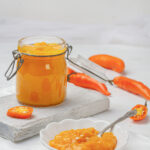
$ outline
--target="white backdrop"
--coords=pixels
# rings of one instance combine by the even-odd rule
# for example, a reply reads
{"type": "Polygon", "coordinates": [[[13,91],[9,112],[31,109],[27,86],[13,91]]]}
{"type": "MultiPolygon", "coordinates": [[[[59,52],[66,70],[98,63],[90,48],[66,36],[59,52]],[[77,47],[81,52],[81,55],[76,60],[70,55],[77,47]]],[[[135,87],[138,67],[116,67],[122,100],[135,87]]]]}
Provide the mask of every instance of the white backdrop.
{"type": "Polygon", "coordinates": [[[119,44],[141,46],[150,46],[150,0],[0,0],[0,42],[13,42],[17,44],[17,40],[25,36],[34,35],[44,34],[49,35],[56,35],[64,38],[69,42],[77,44],[119,44]]]}
{"type": "MultiPolygon", "coordinates": [[[[4,76],[6,70],[12,59],[11,51],[17,48],[17,43],[19,39],[25,36],[42,34],[45,35],[56,35],[62,37],[70,44],[74,46],[73,53],[82,55],[87,58],[93,54],[104,53],[116,56],[122,58],[126,63],[126,75],[142,82],[149,86],[150,82],[149,78],[150,76],[150,35],[150,0],[0,0],[0,91],[3,92],[2,89],[15,85],[15,78],[8,82],[4,76]]],[[[139,97],[120,90],[116,88],[111,89],[112,95],[110,98],[111,104],[110,110],[96,117],[96,118],[111,121],[118,117],[137,103],[138,100],[143,99],[139,97]]],[[[142,136],[145,135],[150,137],[149,131],[150,117],[139,124],[132,123],[128,120],[121,124],[128,129],[144,135],[130,134],[130,139],[126,149],[127,150],[139,149],[150,150],[149,138],[142,136]]],[[[0,138],[0,149],[5,150],[18,150],[23,149],[36,150],[43,150],[38,137],[34,137],[33,139],[25,141],[21,143],[14,144],[6,140],[0,138]]],[[[12,90],[9,87],[7,95],[12,90]]]]}
{"type": "Polygon", "coordinates": [[[140,17],[147,16],[150,14],[150,0],[0,0],[0,17],[16,17],[35,20],[44,20],[58,22],[82,23],[119,23],[123,21],[126,21],[131,19],[140,17]]]}

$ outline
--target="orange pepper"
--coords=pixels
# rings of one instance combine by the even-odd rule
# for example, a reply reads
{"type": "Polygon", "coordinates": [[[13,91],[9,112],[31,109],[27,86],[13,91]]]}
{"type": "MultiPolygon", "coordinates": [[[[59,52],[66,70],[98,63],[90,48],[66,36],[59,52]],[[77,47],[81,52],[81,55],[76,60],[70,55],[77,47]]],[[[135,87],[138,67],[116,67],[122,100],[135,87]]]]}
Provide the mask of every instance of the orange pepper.
{"type": "Polygon", "coordinates": [[[67,70],[67,74],[71,74],[76,72],[72,69],[68,67],[67,70]]]}
{"type": "Polygon", "coordinates": [[[107,96],[111,95],[109,91],[107,89],[106,85],[103,83],[101,83],[87,75],[83,73],[71,73],[73,74],[69,74],[68,77],[68,81],[71,83],[76,84],[74,85],[79,86],[85,88],[93,89],[102,93],[103,94],[107,96]]]}
{"type": "Polygon", "coordinates": [[[119,86],[118,87],[130,92],[141,96],[145,98],[146,100],[150,100],[150,91],[148,87],[141,82],[122,76],[118,76],[120,77],[115,77],[113,81],[115,85],[119,86]]]}
{"type": "Polygon", "coordinates": [[[136,109],[137,113],[135,116],[131,117],[130,118],[135,121],[144,120],[142,119],[146,118],[148,110],[146,106],[144,105],[139,104],[135,106],[131,109],[133,110],[136,109]]]}
{"type": "Polygon", "coordinates": [[[15,106],[17,107],[10,108],[7,113],[7,115],[14,118],[25,119],[30,118],[32,114],[33,110],[33,108],[32,107],[22,106],[15,106]]]}
{"type": "Polygon", "coordinates": [[[90,57],[89,60],[90,60],[95,63],[107,69],[109,69],[120,73],[124,71],[125,67],[125,64],[123,60],[119,58],[113,56],[101,54],[102,55],[95,55],[90,57]]]}

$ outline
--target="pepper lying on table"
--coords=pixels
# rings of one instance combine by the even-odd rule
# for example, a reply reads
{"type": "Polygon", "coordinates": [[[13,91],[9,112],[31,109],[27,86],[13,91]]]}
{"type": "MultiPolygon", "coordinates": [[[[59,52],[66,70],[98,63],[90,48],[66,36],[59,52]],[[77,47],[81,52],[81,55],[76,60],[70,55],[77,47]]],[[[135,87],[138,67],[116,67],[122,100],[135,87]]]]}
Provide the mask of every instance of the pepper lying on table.
{"type": "Polygon", "coordinates": [[[132,108],[132,110],[136,109],[137,113],[135,116],[131,117],[131,119],[135,121],[139,121],[145,119],[147,115],[148,109],[146,105],[137,104],[137,105],[132,108]]]}
{"type": "Polygon", "coordinates": [[[68,69],[67,81],[76,85],[76,86],[80,86],[80,87],[92,89],[98,91],[103,94],[107,96],[111,95],[109,91],[107,89],[106,85],[103,83],[101,83],[87,75],[83,73],[78,73],[69,68],[68,69]]]}
{"type": "Polygon", "coordinates": [[[113,81],[114,84],[118,86],[118,87],[134,94],[135,94],[139,95],[143,97],[147,100],[150,100],[150,89],[145,85],[141,82],[122,76],[118,76],[120,77],[115,77],[113,81]]]}
{"type": "Polygon", "coordinates": [[[117,57],[115,57],[110,55],[102,54],[98,54],[100,55],[95,55],[90,57],[89,60],[107,69],[109,69],[120,73],[124,71],[125,67],[125,64],[123,60],[117,57]]]}

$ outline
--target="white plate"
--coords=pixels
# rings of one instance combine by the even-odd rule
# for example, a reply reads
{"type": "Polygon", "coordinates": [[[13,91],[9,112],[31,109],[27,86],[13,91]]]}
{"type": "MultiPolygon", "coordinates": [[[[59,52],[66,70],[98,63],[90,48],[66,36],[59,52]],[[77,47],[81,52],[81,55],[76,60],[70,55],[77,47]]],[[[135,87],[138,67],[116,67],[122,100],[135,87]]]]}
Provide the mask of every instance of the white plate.
{"type": "MultiPolygon", "coordinates": [[[[54,139],[54,137],[62,131],[74,129],[80,129],[84,128],[93,127],[98,130],[100,131],[101,130],[110,123],[108,122],[103,120],[95,121],[88,119],[72,120],[74,119],[66,119],[60,122],[55,122],[51,123],[44,129],[40,131],[40,140],[43,145],[49,150],[56,150],[48,145],[49,141],[53,139],[54,139]]],[[[116,125],[113,131],[114,134],[117,138],[117,145],[116,150],[121,150],[125,148],[125,146],[127,143],[128,136],[127,131],[123,130],[122,128],[117,125],[116,125]]]]}

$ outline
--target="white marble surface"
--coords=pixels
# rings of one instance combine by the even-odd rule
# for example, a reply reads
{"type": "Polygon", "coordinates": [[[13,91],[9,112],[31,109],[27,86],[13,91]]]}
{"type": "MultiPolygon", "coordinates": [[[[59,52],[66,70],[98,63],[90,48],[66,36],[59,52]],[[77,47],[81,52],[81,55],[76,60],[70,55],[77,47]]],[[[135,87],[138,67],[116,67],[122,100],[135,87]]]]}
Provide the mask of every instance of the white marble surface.
{"type": "MultiPolygon", "coordinates": [[[[149,31],[150,24],[150,20],[146,18],[142,20],[137,20],[132,22],[111,27],[107,26],[99,25],[77,25],[66,24],[68,25],[42,22],[22,21],[15,20],[0,19],[0,80],[0,88],[8,87],[15,84],[14,79],[8,83],[3,76],[7,66],[10,62],[11,54],[11,50],[15,49],[17,45],[17,40],[21,37],[28,35],[47,34],[57,35],[63,37],[70,43],[74,46],[73,55],[78,53],[87,57],[94,54],[98,53],[102,53],[114,55],[120,57],[125,61],[126,65],[126,70],[124,74],[125,75],[141,81],[150,86],[150,29],[149,31]]],[[[138,103],[144,103],[144,100],[140,97],[131,94],[114,87],[107,85],[112,94],[109,99],[111,104],[110,106],[110,110],[101,114],[91,117],[94,119],[104,119],[108,121],[112,121],[117,118],[138,103]]],[[[126,150],[140,149],[149,150],[150,148],[150,116],[148,113],[148,117],[144,120],[138,123],[134,123],[129,119],[120,124],[121,126],[129,131],[130,137],[128,146],[126,150]]],[[[0,138],[0,144],[3,150],[26,150],[24,149],[33,150],[35,149],[40,150],[45,150],[39,142],[39,137],[37,136],[25,141],[20,143],[15,144],[8,141],[0,138]]]]}

